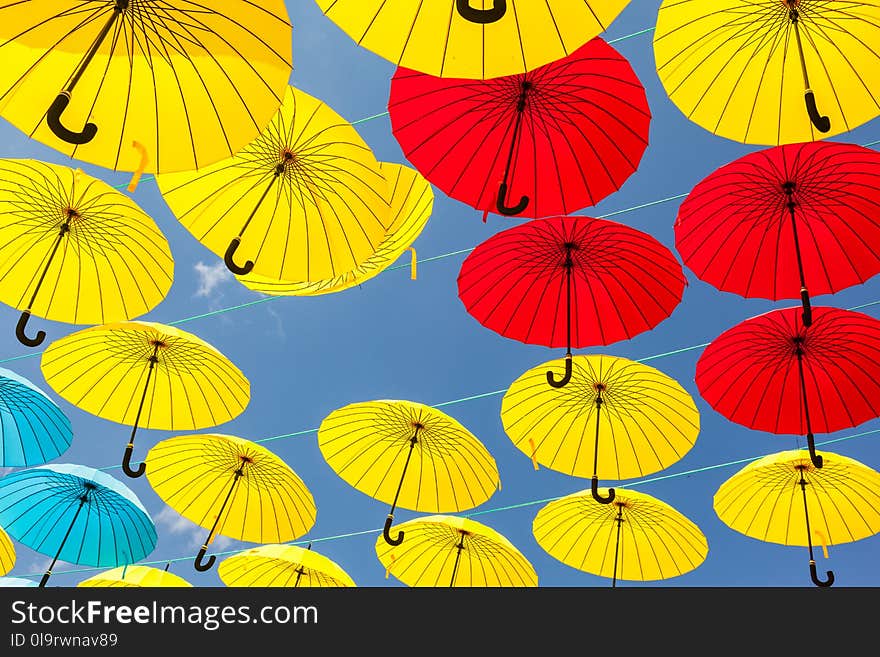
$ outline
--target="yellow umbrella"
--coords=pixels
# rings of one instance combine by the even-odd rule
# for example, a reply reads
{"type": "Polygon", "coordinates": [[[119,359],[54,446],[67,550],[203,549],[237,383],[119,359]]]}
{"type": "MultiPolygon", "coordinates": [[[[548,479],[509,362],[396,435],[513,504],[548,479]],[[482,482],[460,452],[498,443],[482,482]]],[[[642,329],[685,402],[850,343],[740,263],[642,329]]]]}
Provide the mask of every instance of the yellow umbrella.
{"type": "Polygon", "coordinates": [[[475,79],[485,79],[523,73],[564,57],[604,31],[628,4],[630,0],[540,0],[432,0],[316,0],[322,12],[361,46],[400,66],[436,76],[475,79]]]}
{"type": "Polygon", "coordinates": [[[258,4],[245,0],[166,0],[160,3],[129,0],[86,2],[79,0],[0,0],[0,115],[34,139],[80,160],[120,171],[151,172],[189,170],[205,166],[237,152],[263,130],[277,110],[291,74],[291,27],[284,0],[267,0],[258,4]]]}
{"type": "Polygon", "coordinates": [[[96,416],[133,427],[121,465],[129,478],[143,475],[145,466],[142,462],[134,471],[130,463],[137,427],[166,430],[192,430],[219,425],[237,417],[250,401],[250,385],[243,373],[218,350],[194,335],[171,326],[150,322],[120,322],[93,327],[76,332],[52,343],[42,354],[41,369],[47,382],[60,396],[79,408],[96,416]]]}
{"type": "Polygon", "coordinates": [[[516,447],[530,456],[535,464],[541,464],[553,470],[580,477],[592,477],[592,493],[595,500],[607,504],[615,498],[615,489],[609,489],[607,498],[598,493],[598,477],[624,479],[646,475],[665,468],[681,459],[693,446],[700,429],[699,413],[692,398],[677,381],[656,369],[629,359],[606,355],[577,355],[572,358],[572,374],[570,382],[562,389],[547,385],[547,366],[565,367],[565,359],[557,359],[526,371],[509,388],[502,400],[501,418],[505,431],[516,447]]]}
{"type": "Polygon", "coordinates": [[[809,565],[811,580],[819,587],[832,586],[835,574],[828,570],[825,580],[819,579],[813,552],[813,543],[822,544],[827,559],[827,546],[853,542],[880,533],[880,473],[851,458],[827,452],[822,453],[823,467],[816,468],[806,450],[791,450],[768,455],[747,465],[720,486],[713,499],[713,508],[720,519],[734,530],[758,540],[785,545],[807,546],[809,551],[809,565]]]}
{"type": "Polygon", "coordinates": [[[193,586],[188,581],[172,573],[152,567],[140,565],[129,565],[108,570],[78,583],[76,587],[108,587],[177,588],[193,586]]]}
{"type": "Polygon", "coordinates": [[[92,324],[132,319],[151,310],[165,298],[172,284],[174,264],[168,242],[152,218],[125,195],[102,181],[70,168],[29,159],[0,159],[0,301],[23,311],[15,331],[18,340],[29,347],[42,344],[46,334],[41,330],[32,338],[24,333],[31,313],[51,320],[77,324],[92,324]]]}
{"type": "Polygon", "coordinates": [[[693,570],[703,563],[708,553],[708,544],[705,536],[693,522],[665,502],[644,493],[618,488],[613,503],[608,505],[595,502],[590,491],[578,492],[551,502],[541,509],[533,522],[533,533],[538,543],[547,553],[568,566],[600,576],[612,578],[612,588],[618,580],[653,581],[679,576],[693,570]]]}
{"type": "Polygon", "coordinates": [[[308,532],[315,523],[317,510],[311,493],[299,476],[279,457],[258,443],[235,436],[216,434],[201,434],[175,437],[161,441],[149,451],[146,460],[148,482],[165,503],[187,519],[210,531],[195,560],[195,570],[205,571],[211,568],[217,558],[213,554],[203,563],[207,548],[218,534],[239,540],[263,543],[277,543],[291,541],[308,532]]]}
{"type": "Polygon", "coordinates": [[[339,565],[324,555],[293,545],[270,544],[256,547],[227,558],[218,565],[218,575],[225,584],[230,587],[356,587],[355,582],[339,565]]]}
{"type": "Polygon", "coordinates": [[[249,289],[262,293],[277,296],[295,295],[300,296],[311,296],[338,292],[359,285],[381,273],[404,253],[423,230],[433,210],[434,195],[430,184],[414,169],[398,164],[379,162],[380,169],[390,184],[391,192],[391,224],[377,251],[358,267],[328,280],[312,282],[295,282],[279,280],[252,274],[238,277],[239,281],[249,289]]]}
{"type": "Polygon", "coordinates": [[[434,515],[408,521],[394,527],[408,536],[403,547],[396,547],[378,538],[375,546],[378,559],[386,567],[386,574],[393,574],[398,580],[411,587],[465,586],[470,587],[537,587],[538,579],[535,569],[518,549],[505,537],[486,525],[464,518],[445,515],[434,515]]]}
{"type": "Polygon", "coordinates": [[[10,538],[2,528],[0,528],[0,576],[5,575],[11,571],[15,564],[16,556],[13,544],[10,538]]]}
{"type": "Polygon", "coordinates": [[[388,184],[371,149],[352,126],[326,104],[300,90],[289,86],[281,107],[264,133],[234,156],[197,171],[159,175],[156,182],[168,206],[187,230],[211,251],[223,258],[229,270],[239,275],[254,273],[279,280],[310,282],[332,278],[356,268],[376,252],[391,222],[388,184]],[[237,265],[234,259],[237,250],[245,265],[237,265]]]}
{"type": "Polygon", "coordinates": [[[671,100],[691,120],[715,134],[747,144],[774,145],[808,142],[851,130],[880,115],[880,49],[880,2],[851,2],[847,0],[827,0],[820,3],[795,0],[664,0],[659,8],[654,39],[654,52],[658,74],[671,100]]]}
{"type": "Polygon", "coordinates": [[[351,404],[331,412],[322,422],[318,430],[318,446],[330,467],[343,479],[358,490],[392,506],[384,525],[383,537],[390,545],[400,545],[403,533],[392,539],[389,532],[397,505],[415,511],[442,513],[473,508],[489,499],[500,486],[500,479],[495,460],[482,443],[455,419],[432,407],[410,401],[392,400],[377,400],[351,404]]]}

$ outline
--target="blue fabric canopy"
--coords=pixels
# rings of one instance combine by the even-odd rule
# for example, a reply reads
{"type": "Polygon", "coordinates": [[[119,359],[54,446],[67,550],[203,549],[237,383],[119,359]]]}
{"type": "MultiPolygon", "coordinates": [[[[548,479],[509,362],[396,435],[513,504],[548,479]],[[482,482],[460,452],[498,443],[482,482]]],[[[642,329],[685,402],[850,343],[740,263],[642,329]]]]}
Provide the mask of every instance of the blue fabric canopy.
{"type": "Polygon", "coordinates": [[[0,467],[16,467],[41,465],[57,457],[68,449],[72,441],[72,432],[70,420],[53,401],[30,381],[7,369],[0,368],[0,467]]]}
{"type": "Polygon", "coordinates": [[[156,528],[148,513],[136,496],[129,488],[108,474],[88,467],[70,464],[52,464],[11,473],[0,479],[0,524],[13,539],[42,554],[71,563],[99,567],[114,567],[138,562],[152,552],[157,542],[156,528]]]}

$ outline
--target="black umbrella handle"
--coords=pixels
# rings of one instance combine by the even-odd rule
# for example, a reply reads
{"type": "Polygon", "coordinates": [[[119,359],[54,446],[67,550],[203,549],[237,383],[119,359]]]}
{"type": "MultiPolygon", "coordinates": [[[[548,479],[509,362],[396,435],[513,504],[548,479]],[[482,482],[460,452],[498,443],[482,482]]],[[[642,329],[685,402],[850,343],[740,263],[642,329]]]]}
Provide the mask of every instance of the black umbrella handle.
{"type": "Polygon", "coordinates": [[[814,437],[812,433],[808,432],[806,436],[808,445],[808,449],[811,461],[816,468],[820,470],[823,466],[824,461],[822,456],[816,453],[815,446],[814,437]]]}
{"type": "Polygon", "coordinates": [[[90,142],[95,136],[98,130],[97,126],[93,122],[86,123],[82,131],[78,132],[72,131],[64,126],[61,122],[61,116],[69,104],[71,99],[70,91],[63,91],[58,94],[47,112],[46,116],[47,124],[54,134],[62,140],[70,144],[81,145],[90,142]]]}
{"type": "Polygon", "coordinates": [[[601,496],[598,491],[598,477],[594,476],[591,481],[591,487],[592,497],[598,502],[602,504],[609,504],[615,499],[616,495],[615,489],[611,488],[608,489],[608,496],[606,497],[601,496]]]}
{"type": "Polygon", "coordinates": [[[500,184],[496,206],[500,214],[507,216],[512,216],[520,214],[528,207],[530,200],[528,196],[522,196],[519,203],[514,206],[507,206],[505,201],[508,190],[508,185],[506,182],[500,184]]]}
{"type": "Polygon", "coordinates": [[[141,462],[136,469],[132,469],[130,463],[134,446],[133,443],[129,443],[125,450],[122,462],[122,468],[126,475],[132,478],[136,478],[141,477],[145,473],[146,467],[145,463],[141,462]]]}
{"type": "Polygon", "coordinates": [[[383,531],[383,537],[388,544],[394,546],[400,545],[403,541],[404,537],[404,531],[399,531],[396,538],[392,538],[390,535],[390,529],[393,522],[393,515],[389,514],[386,519],[383,531]]]}
{"type": "Polygon", "coordinates": [[[241,238],[239,237],[234,237],[231,241],[225,253],[224,261],[228,269],[233,273],[239,275],[244,275],[248,274],[253,270],[254,262],[249,260],[245,262],[244,266],[237,265],[234,261],[234,256],[240,244],[241,238]]]}
{"type": "Polygon", "coordinates": [[[25,334],[25,329],[32,312],[28,310],[23,312],[18,321],[15,333],[18,340],[23,344],[27,346],[34,347],[38,346],[44,341],[46,334],[44,330],[39,330],[33,338],[30,337],[25,334]]]}
{"type": "Polygon", "coordinates": [[[473,23],[482,24],[488,24],[496,22],[503,18],[507,10],[507,4],[506,0],[495,0],[493,7],[490,9],[479,10],[471,7],[468,0],[456,0],[456,7],[459,14],[466,20],[473,23]]]}
{"type": "Polygon", "coordinates": [[[211,554],[206,562],[203,561],[208,549],[207,545],[203,545],[200,550],[195,559],[194,564],[195,569],[200,572],[206,572],[212,568],[216,560],[216,556],[211,554]]]}
{"type": "Polygon", "coordinates": [[[570,355],[568,355],[565,360],[565,371],[563,376],[560,380],[556,380],[554,372],[550,371],[546,372],[547,381],[549,385],[555,388],[562,388],[570,382],[572,376],[573,368],[572,359],[570,355]]]}
{"type": "Polygon", "coordinates": [[[834,575],[832,571],[826,571],[827,580],[823,581],[818,578],[817,569],[815,562],[811,560],[809,566],[811,579],[815,585],[821,588],[826,588],[832,586],[835,580],[834,575]]]}
{"type": "Polygon", "coordinates": [[[801,297],[803,309],[803,323],[806,328],[812,325],[812,309],[809,294],[806,288],[801,288],[801,297]]]}
{"type": "Polygon", "coordinates": [[[826,133],[830,131],[831,126],[829,117],[821,115],[818,109],[814,93],[811,89],[805,90],[805,102],[808,113],[811,120],[816,129],[823,133],[826,133]]]}

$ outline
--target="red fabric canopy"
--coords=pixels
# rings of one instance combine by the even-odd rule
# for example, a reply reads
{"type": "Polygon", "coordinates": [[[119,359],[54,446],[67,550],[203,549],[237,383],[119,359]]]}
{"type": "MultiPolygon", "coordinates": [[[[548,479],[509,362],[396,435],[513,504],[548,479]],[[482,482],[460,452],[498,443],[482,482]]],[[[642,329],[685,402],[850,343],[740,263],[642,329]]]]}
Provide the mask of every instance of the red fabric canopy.
{"type": "Polygon", "coordinates": [[[670,250],[648,234],[612,221],[587,217],[557,217],[533,220],[498,233],[476,247],[463,263],[458,278],[459,296],[469,313],[484,326],[506,337],[526,343],[555,347],[566,346],[568,294],[566,260],[571,253],[571,347],[606,345],[635,336],[654,327],[669,316],[680,302],[687,283],[680,264],[670,250]]]}
{"type": "Polygon", "coordinates": [[[829,142],[813,142],[781,146],[752,153],[722,167],[697,184],[681,205],[675,225],[676,246],[686,266],[702,280],[721,290],[749,298],[796,299],[802,294],[797,257],[800,251],[805,286],[810,296],[832,293],[866,281],[880,271],[880,152],[850,144],[829,142]]]}
{"type": "Polygon", "coordinates": [[[506,213],[533,218],[568,214],[593,205],[619,188],[638,166],[648,142],[651,116],[644,89],[628,61],[599,37],[594,39],[567,57],[527,73],[479,81],[434,77],[404,68],[398,69],[391,82],[389,110],[393,133],[410,163],[448,196],[480,210],[496,212],[499,190],[508,169],[506,204],[515,207],[525,195],[529,202],[523,211],[506,213]]]}
{"type": "Polygon", "coordinates": [[[813,307],[813,324],[805,329],[799,307],[773,311],[747,320],[719,335],[704,351],[697,363],[695,381],[701,395],[713,408],[731,421],[753,429],[779,434],[805,435],[811,432],[827,433],[856,426],[880,415],[880,320],[861,313],[827,307],[813,307]],[[797,353],[799,344],[802,354],[803,389],[797,353]],[[806,409],[804,405],[804,387],[806,391],[806,409]]]}

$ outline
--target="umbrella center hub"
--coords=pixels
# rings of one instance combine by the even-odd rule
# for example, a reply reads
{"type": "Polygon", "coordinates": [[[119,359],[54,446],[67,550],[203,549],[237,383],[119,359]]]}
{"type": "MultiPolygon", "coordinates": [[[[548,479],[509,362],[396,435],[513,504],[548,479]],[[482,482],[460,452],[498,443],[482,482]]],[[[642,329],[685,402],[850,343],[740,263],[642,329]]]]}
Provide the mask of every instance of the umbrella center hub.
{"type": "Polygon", "coordinates": [[[284,148],[280,154],[281,161],[275,166],[275,172],[279,175],[289,168],[294,165],[297,159],[296,154],[288,148],[284,148]]]}

